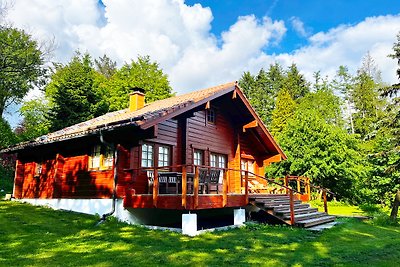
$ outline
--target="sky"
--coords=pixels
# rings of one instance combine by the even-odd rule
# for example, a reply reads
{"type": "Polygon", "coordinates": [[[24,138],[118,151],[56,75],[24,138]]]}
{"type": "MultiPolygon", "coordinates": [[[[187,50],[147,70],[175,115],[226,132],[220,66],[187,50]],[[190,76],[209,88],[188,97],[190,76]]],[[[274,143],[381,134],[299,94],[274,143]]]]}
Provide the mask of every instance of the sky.
{"type": "MultiPolygon", "coordinates": [[[[360,67],[363,57],[369,52],[382,72],[383,81],[393,84],[397,79],[395,72],[397,66],[395,60],[388,58],[400,29],[400,0],[394,0],[300,0],[228,0],[224,1],[208,0],[201,1],[191,0],[152,0],[146,1],[132,0],[15,0],[6,17],[7,22],[30,33],[35,39],[43,41],[54,40],[56,45],[51,61],[67,63],[76,50],[89,53],[95,58],[106,54],[121,66],[140,55],[149,55],[152,60],[157,61],[169,78],[173,91],[179,94],[239,79],[245,70],[255,74],[262,68],[266,69],[276,61],[285,67],[295,63],[303,74],[311,81],[314,72],[321,71],[322,75],[332,78],[340,65],[346,65],[353,74],[360,67]]],[[[15,124],[17,120],[13,110],[8,113],[11,124],[15,124]]],[[[28,99],[39,93],[34,91],[29,94],[28,99]]]]}

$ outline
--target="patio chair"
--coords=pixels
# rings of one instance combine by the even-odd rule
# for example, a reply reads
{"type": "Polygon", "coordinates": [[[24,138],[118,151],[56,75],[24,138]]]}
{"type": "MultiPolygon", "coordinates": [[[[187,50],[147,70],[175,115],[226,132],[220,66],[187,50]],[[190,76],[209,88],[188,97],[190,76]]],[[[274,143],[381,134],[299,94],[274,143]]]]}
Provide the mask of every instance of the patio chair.
{"type": "Polygon", "coordinates": [[[208,178],[208,169],[204,168],[199,168],[199,192],[202,192],[200,193],[205,194],[206,183],[208,178]]]}
{"type": "Polygon", "coordinates": [[[217,193],[218,195],[219,191],[219,182],[221,171],[222,170],[216,169],[211,169],[209,173],[208,178],[206,183],[207,193],[208,194],[212,191],[217,193]]]}

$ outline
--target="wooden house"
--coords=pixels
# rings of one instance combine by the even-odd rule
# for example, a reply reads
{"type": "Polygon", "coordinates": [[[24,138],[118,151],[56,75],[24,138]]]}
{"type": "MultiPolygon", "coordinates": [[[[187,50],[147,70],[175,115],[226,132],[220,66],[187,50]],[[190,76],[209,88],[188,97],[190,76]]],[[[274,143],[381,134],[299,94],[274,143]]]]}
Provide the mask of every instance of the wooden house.
{"type": "Polygon", "coordinates": [[[38,138],[34,141],[22,143],[2,150],[3,153],[17,153],[15,180],[13,194],[14,198],[35,204],[46,205],[57,208],[95,214],[113,215],[122,220],[133,223],[171,225],[182,217],[182,227],[189,223],[197,223],[196,215],[209,214],[235,213],[233,223],[244,222],[244,210],[239,209],[248,204],[251,186],[255,184],[263,184],[264,167],[272,162],[284,160],[286,156],[266,128],[236,83],[233,82],[145,104],[143,93],[137,91],[130,94],[129,108],[104,115],[63,129],[38,138]]]}

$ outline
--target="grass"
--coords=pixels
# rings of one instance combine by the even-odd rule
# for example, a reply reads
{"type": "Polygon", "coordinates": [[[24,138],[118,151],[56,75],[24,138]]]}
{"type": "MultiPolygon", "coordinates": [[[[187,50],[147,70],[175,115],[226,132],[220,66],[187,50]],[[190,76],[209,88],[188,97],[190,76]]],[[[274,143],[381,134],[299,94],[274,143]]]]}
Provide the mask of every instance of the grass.
{"type": "MultiPolygon", "coordinates": [[[[340,202],[328,202],[328,213],[333,215],[346,216],[354,217],[361,216],[367,216],[369,213],[364,210],[358,206],[356,206],[340,202]]],[[[311,206],[316,207],[317,207],[320,212],[324,211],[324,206],[323,201],[319,200],[315,200],[310,202],[311,206]]]]}
{"type": "Polygon", "coordinates": [[[149,230],[142,227],[129,225],[112,220],[95,227],[98,217],[60,211],[13,202],[0,201],[0,266],[156,266],[160,265],[173,266],[211,266],[222,265],[247,266],[251,265],[272,266],[399,266],[400,259],[400,226],[377,226],[371,221],[360,221],[353,219],[339,219],[341,224],[331,229],[316,233],[301,229],[285,227],[250,224],[243,228],[205,234],[192,238],[175,233],[149,230]]]}

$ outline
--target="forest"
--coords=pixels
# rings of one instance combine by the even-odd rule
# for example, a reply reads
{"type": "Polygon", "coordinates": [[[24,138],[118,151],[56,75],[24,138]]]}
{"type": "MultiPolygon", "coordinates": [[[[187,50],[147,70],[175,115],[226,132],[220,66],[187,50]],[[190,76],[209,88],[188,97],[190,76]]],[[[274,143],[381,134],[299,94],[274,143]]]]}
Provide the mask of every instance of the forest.
{"type": "MultiPolygon", "coordinates": [[[[399,83],[391,85],[382,81],[380,71],[369,53],[365,55],[359,68],[355,73],[351,73],[345,65],[338,67],[335,77],[325,77],[316,69],[312,80],[307,80],[295,63],[286,68],[277,62],[263,68],[256,73],[244,72],[238,81],[245,94],[276,140],[288,156],[288,160],[274,164],[266,169],[266,176],[272,178],[287,175],[302,175],[310,177],[313,183],[327,188],[334,192],[337,200],[353,203],[368,203],[391,207],[398,205],[400,198],[400,33],[394,37],[393,51],[389,56],[398,63],[397,75],[399,83]]],[[[106,55],[95,59],[87,53],[76,52],[67,64],[50,63],[48,56],[50,48],[37,42],[27,32],[3,24],[0,28],[0,56],[2,64],[0,68],[0,148],[20,142],[30,140],[53,131],[126,107],[130,88],[139,87],[145,90],[147,103],[175,95],[167,77],[157,62],[151,60],[150,56],[140,56],[120,67],[106,55]],[[4,118],[5,109],[14,103],[21,106],[19,111],[23,119],[14,130],[4,118]],[[39,88],[42,95],[24,102],[24,97],[35,88],[39,88]]],[[[0,162],[0,189],[11,191],[13,175],[13,156],[2,155],[0,162]]],[[[392,217],[397,218],[397,209],[393,209],[392,217]]]]}

